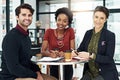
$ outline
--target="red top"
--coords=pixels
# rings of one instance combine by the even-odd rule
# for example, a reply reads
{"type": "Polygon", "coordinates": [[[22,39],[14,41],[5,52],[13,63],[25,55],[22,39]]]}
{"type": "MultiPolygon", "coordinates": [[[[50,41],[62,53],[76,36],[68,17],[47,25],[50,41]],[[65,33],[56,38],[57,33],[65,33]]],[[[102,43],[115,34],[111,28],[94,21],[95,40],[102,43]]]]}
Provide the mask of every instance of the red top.
{"type": "Polygon", "coordinates": [[[60,40],[61,39],[57,39],[57,37],[55,35],[54,30],[56,29],[49,29],[45,32],[44,39],[45,40],[47,40],[49,44],[49,50],[53,50],[57,48],[58,49],[60,50],[58,51],[63,51],[70,50],[71,49],[70,45],[70,41],[74,39],[75,39],[75,37],[74,30],[72,28],[68,28],[65,30],[64,37],[60,40]]]}

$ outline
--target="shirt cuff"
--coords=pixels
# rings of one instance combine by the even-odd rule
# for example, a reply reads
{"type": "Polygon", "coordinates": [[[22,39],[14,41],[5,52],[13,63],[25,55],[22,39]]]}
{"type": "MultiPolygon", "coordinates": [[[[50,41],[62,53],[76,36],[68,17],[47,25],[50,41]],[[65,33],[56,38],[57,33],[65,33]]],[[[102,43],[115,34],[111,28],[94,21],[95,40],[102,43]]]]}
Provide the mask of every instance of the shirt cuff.
{"type": "Polygon", "coordinates": [[[93,54],[93,58],[95,61],[96,58],[96,54],[94,52],[93,54]]]}

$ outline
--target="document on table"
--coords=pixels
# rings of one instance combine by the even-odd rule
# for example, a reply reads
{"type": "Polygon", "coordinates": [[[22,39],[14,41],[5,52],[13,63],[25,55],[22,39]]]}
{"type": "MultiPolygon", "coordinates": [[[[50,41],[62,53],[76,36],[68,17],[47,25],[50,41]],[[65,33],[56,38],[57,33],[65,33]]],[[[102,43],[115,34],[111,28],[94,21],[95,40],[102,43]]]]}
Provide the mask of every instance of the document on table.
{"type": "Polygon", "coordinates": [[[51,57],[44,57],[36,61],[58,61],[64,58],[62,57],[53,58],[51,57]]]}
{"type": "Polygon", "coordinates": [[[78,57],[73,57],[73,59],[80,60],[84,59],[85,58],[81,58],[77,56],[78,57]]]}
{"type": "Polygon", "coordinates": [[[71,58],[79,61],[82,61],[84,63],[89,61],[85,59],[77,56],[78,57],[76,57],[71,58]]]}

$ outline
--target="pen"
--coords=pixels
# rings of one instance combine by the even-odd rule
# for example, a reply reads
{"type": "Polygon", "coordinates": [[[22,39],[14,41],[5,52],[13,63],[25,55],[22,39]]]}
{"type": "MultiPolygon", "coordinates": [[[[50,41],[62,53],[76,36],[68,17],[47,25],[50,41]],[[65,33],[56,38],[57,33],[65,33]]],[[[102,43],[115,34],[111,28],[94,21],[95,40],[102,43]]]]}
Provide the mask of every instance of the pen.
{"type": "Polygon", "coordinates": [[[71,49],[77,56],[78,54],[78,52],[72,48],[71,49]]]}

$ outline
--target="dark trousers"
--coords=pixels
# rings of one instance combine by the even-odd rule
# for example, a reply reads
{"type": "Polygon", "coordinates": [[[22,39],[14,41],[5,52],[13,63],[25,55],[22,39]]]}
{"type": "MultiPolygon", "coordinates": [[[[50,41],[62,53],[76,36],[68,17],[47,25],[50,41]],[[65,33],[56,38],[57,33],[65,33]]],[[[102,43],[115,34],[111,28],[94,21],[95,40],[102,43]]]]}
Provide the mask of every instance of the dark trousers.
{"type": "MultiPolygon", "coordinates": [[[[63,73],[64,71],[63,75],[64,73],[64,80],[72,80],[73,73],[73,69],[72,65],[65,65],[63,71],[64,69],[63,73]]],[[[50,75],[56,77],[58,80],[59,78],[59,66],[50,66],[50,75]]]]}

